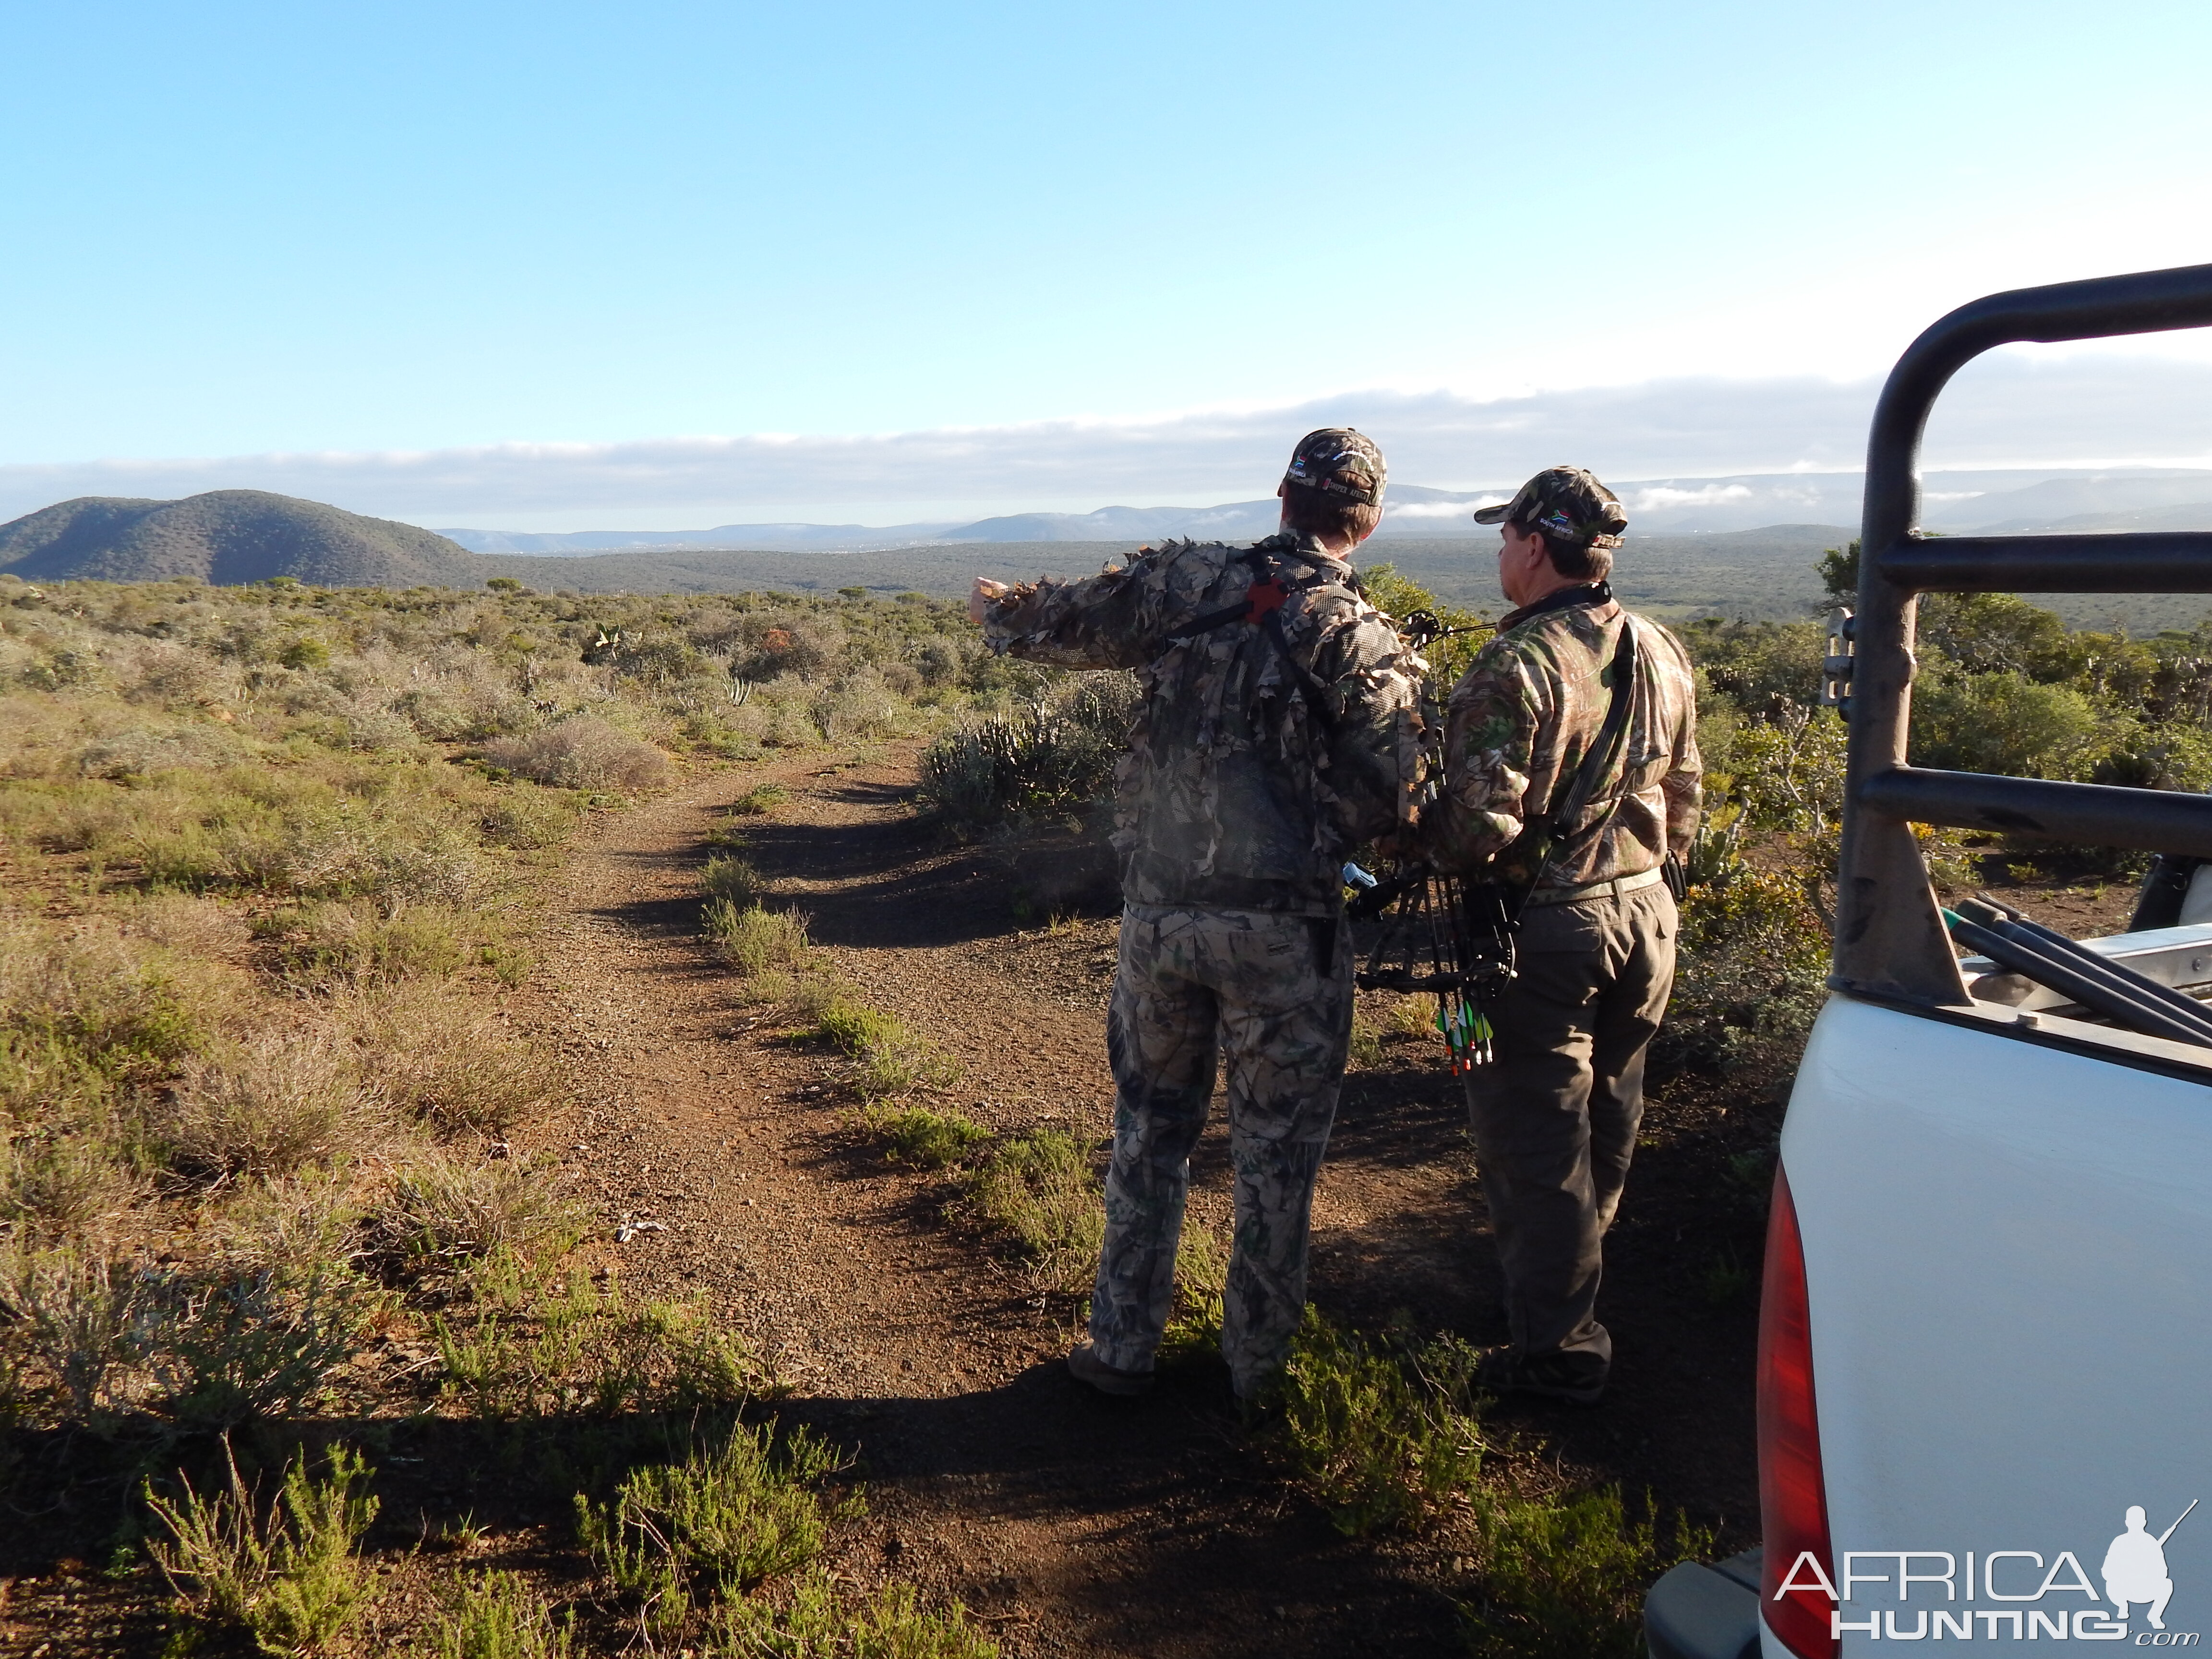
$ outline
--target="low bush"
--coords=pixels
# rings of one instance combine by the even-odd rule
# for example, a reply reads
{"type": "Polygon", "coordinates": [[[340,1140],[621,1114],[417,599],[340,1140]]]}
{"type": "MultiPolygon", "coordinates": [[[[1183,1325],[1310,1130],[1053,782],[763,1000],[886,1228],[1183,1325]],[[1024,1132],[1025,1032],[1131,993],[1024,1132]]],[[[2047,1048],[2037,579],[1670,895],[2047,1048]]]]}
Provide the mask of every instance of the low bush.
{"type": "Polygon", "coordinates": [[[1478,1490],[1474,1503],[1476,1576],[1470,1593],[1462,1601],[1468,1648],[1477,1655],[1510,1655],[1516,1659],[1633,1659],[1643,1651],[1643,1597],[1656,1580],[1679,1562],[1709,1558],[1716,1535],[1675,1516],[1662,1539],[1651,1513],[1632,1514],[1616,1487],[1521,1496],[1506,1491],[1478,1490]]]}
{"type": "Polygon", "coordinates": [[[568,1659],[573,1651],[573,1622],[556,1622],[545,1601],[514,1572],[496,1571],[466,1577],[453,1589],[430,1635],[437,1659],[568,1659]]]}
{"type": "Polygon", "coordinates": [[[1175,1297],[1158,1354],[1164,1365],[1218,1351],[1232,1247],[1231,1241],[1210,1226],[1187,1218],[1179,1243],[1175,1270],[1175,1297]]]}
{"type": "Polygon", "coordinates": [[[962,1113],[911,1107],[894,1111],[879,1109],[864,1115],[863,1126],[879,1145],[887,1158],[938,1170],[963,1162],[975,1149],[990,1139],[988,1131],[962,1113]]]}
{"type": "Polygon", "coordinates": [[[1095,1270],[1104,1231],[1103,1200],[1089,1150],[1071,1133],[1047,1128],[1005,1141],[966,1181],[968,1196],[981,1220],[1011,1236],[1024,1249],[1040,1283],[1073,1294],[1089,1285],[1095,1270]]]}
{"type": "Polygon", "coordinates": [[[371,1591],[370,1574],[356,1550],[379,1510],[379,1500],[363,1490],[369,1473],[360,1455],[342,1445],[332,1449],[323,1480],[308,1477],[304,1451],[288,1469],[277,1502],[263,1510],[240,1476],[234,1459],[228,1459],[228,1490],[204,1499],[181,1475],[178,1501],[147,1487],[144,1501],[168,1536],[149,1544],[151,1555],[185,1610],[208,1624],[242,1628],[267,1653],[288,1656],[321,1652],[345,1630],[371,1591]]]}
{"type": "Polygon", "coordinates": [[[301,1408],[320,1394],[329,1376],[348,1354],[370,1309],[364,1288],[349,1274],[319,1263],[200,1272],[142,1267],[80,1245],[40,1251],[17,1246],[0,1258],[0,1306],[13,1323],[12,1343],[35,1379],[52,1389],[70,1421],[102,1428],[153,1414],[192,1429],[221,1428],[301,1408]]]}
{"type": "Polygon", "coordinates": [[[600,1571],[622,1591],[645,1603],[649,1623],[664,1631],[680,1626],[700,1588],[738,1595],[811,1565],[823,1551],[830,1522],[858,1509],[827,1502],[818,1488],[852,1462],[804,1427],[780,1434],[772,1424],[752,1428],[740,1424],[718,1442],[696,1449],[680,1463],[638,1468],[621,1482],[611,1501],[600,1505],[579,1494],[575,1502],[579,1536],[600,1571]]]}
{"type": "Polygon", "coordinates": [[[781,1596],[742,1597],[724,1601],[714,1610],[702,1659],[998,1659],[1000,1647],[973,1622],[957,1602],[938,1612],[924,1609],[910,1586],[890,1583],[870,1594],[848,1589],[833,1574],[817,1569],[799,1575],[781,1596]]]}
{"type": "Polygon", "coordinates": [[[956,828],[984,828],[1011,818],[1082,811],[1107,793],[1137,705],[1138,691],[1133,677],[1117,672],[1075,677],[1018,711],[980,720],[937,740],[925,751],[921,763],[921,798],[956,828]]]}
{"type": "Polygon", "coordinates": [[[790,799],[790,792],[787,786],[774,781],[757,785],[735,799],[726,809],[731,815],[740,817],[769,814],[787,804],[790,799]]]}
{"type": "Polygon", "coordinates": [[[589,1224],[584,1207],[565,1191],[555,1174],[514,1158],[481,1163],[434,1149],[417,1152],[395,1176],[386,1196],[368,1211],[371,1232],[383,1255],[404,1273],[455,1273],[497,1255],[528,1261],[562,1254],[580,1242],[589,1224]]]}
{"type": "Polygon", "coordinates": [[[1826,994],[1828,933],[1800,878],[1741,866],[1728,879],[1693,889],[1682,915],[1680,953],[1672,1002],[1653,1056],[1663,1064],[1698,1066],[1726,1074],[1744,1089],[1771,1093],[1786,1087],[1826,994]]]}
{"type": "Polygon", "coordinates": [[[562,1086],[557,1066],[548,1054],[512,1035],[500,1018],[464,999],[438,988],[414,987],[356,1005],[348,1019],[360,1051],[360,1062],[379,1094],[399,1111],[447,1136],[468,1132],[501,1135],[557,1095],[562,1086]]]}
{"type": "Polygon", "coordinates": [[[468,1287],[476,1304],[472,1317],[434,1321],[445,1393],[463,1401],[473,1416],[495,1420],[584,1413],[605,1419],[628,1413],[716,1411],[780,1396],[786,1391],[774,1369],[744,1338],[719,1324],[704,1304],[659,1302],[630,1307],[616,1285],[601,1293],[581,1270],[571,1270],[564,1294],[542,1294],[532,1264],[497,1256],[483,1262],[468,1287]]]}
{"type": "Polygon", "coordinates": [[[350,1053],[320,1027],[265,1032],[211,1055],[185,1060],[168,1097],[154,1113],[154,1127],[176,1169],[203,1177],[281,1175],[308,1164],[351,1158],[379,1141],[387,1123],[380,1105],[362,1090],[350,1053]]]}
{"type": "Polygon", "coordinates": [[[90,1133],[77,1132],[27,1138],[9,1145],[0,1169],[0,1220],[15,1221],[56,1236],[70,1236],[94,1229],[128,1206],[139,1190],[140,1182],[117,1150],[90,1133]]]}
{"type": "Polygon", "coordinates": [[[957,1076],[951,1062],[897,1018],[833,993],[815,1021],[811,1033],[856,1062],[854,1083],[865,1097],[873,1100],[899,1094],[925,1084],[945,1085],[957,1076]]]}
{"type": "Polygon", "coordinates": [[[443,979],[459,971],[469,961],[471,926],[463,915],[442,907],[411,907],[386,916],[365,900],[313,902],[291,915],[271,917],[261,930],[275,938],[287,977],[305,987],[320,988],[352,982],[380,983],[417,978],[443,979]]]}
{"type": "Polygon", "coordinates": [[[701,870],[699,880],[702,892],[710,901],[720,901],[741,911],[757,906],[764,893],[764,884],[757,871],[747,861],[733,855],[719,854],[709,857],[701,870]]]}
{"type": "Polygon", "coordinates": [[[1274,1442],[1325,1505],[1340,1531],[1352,1536],[1422,1529],[1474,1481],[1481,1467],[1483,1443],[1478,1425],[1444,1394],[1414,1380],[1397,1358],[1376,1350],[1331,1323],[1310,1307],[1272,1401],[1279,1412],[1274,1442]]]}
{"type": "Polygon", "coordinates": [[[499,738],[484,745],[484,757],[494,764],[538,783],[585,790],[642,791],[658,787],[667,781],[670,769],[667,757],[660,750],[596,715],[574,714],[524,736],[499,738]]]}
{"type": "Polygon", "coordinates": [[[809,946],[805,920],[793,912],[772,911],[757,903],[742,907],[724,897],[710,898],[702,914],[706,931],[718,956],[739,975],[750,978],[772,969],[796,968],[808,960],[809,946]]]}

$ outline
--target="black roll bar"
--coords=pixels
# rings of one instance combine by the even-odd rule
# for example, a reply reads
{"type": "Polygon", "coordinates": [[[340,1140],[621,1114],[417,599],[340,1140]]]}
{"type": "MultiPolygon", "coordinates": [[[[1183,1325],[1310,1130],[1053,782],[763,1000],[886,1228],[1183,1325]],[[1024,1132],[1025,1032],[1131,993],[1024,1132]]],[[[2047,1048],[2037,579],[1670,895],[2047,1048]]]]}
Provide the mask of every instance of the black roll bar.
{"type": "Polygon", "coordinates": [[[1970,1001],[1911,824],[2041,834],[2086,842],[2212,857],[2212,797],[1914,768],[1906,760],[1917,598],[1921,592],[2212,592],[2212,532],[1926,538],[1919,531],[1918,450],[1932,404],[1956,371],[1976,356],[2005,343],[2082,340],[2212,325],[2212,265],[2198,265],[2000,293],[1958,308],[1928,328],[1897,362],[1877,403],[1869,436],[1850,704],[1850,724],[1832,984],[1837,989],[1954,1006],[1970,1001]]]}

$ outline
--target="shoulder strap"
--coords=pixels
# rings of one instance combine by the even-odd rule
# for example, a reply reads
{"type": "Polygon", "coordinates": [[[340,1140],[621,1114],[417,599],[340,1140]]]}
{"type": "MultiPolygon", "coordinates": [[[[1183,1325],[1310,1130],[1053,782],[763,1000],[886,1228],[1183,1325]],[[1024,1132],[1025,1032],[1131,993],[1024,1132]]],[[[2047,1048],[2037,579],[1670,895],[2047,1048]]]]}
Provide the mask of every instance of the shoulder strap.
{"type": "Polygon", "coordinates": [[[1552,803],[1543,813],[1528,821],[1516,843],[1526,840],[1535,850],[1530,887],[1522,893],[1513,914],[1516,921],[1548,865],[1565,844],[1579,841],[1602,827],[1620,804],[1618,794],[1589,825],[1575,825],[1588,807],[1590,796],[1621,755],[1639,662],[1632,617],[1623,611],[1620,638],[1613,659],[1613,682],[1607,715],[1562,796],[1555,787],[1552,803]]]}
{"type": "Polygon", "coordinates": [[[1334,732],[1335,721],[1328,687],[1296,657],[1279,618],[1281,608],[1291,594],[1347,584],[1318,558],[1294,547],[1272,550],[1264,544],[1257,544],[1235,556],[1255,570],[1255,578],[1241,603],[1204,615],[1166,636],[1166,642],[1172,645],[1234,623],[1248,622],[1256,624],[1299,690],[1315,721],[1327,732],[1334,732]],[[1295,582],[1285,582],[1275,570],[1270,554],[1282,550],[1314,568],[1314,574],[1295,582]]]}

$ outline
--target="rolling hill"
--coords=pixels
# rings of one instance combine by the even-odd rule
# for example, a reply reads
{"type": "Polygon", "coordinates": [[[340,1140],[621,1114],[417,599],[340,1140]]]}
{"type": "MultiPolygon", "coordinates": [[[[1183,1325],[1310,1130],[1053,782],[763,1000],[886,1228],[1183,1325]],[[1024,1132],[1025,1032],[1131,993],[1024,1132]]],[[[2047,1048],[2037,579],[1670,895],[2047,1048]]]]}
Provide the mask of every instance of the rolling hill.
{"type": "Polygon", "coordinates": [[[325,505],[267,492],[231,489],[170,501],[83,496],[39,510],[0,526],[0,570],[28,580],[138,580],[190,577],[220,585],[242,584],[283,575],[320,585],[402,586],[446,582],[472,586],[483,580],[482,559],[442,537],[413,526],[362,516],[325,505]]]}

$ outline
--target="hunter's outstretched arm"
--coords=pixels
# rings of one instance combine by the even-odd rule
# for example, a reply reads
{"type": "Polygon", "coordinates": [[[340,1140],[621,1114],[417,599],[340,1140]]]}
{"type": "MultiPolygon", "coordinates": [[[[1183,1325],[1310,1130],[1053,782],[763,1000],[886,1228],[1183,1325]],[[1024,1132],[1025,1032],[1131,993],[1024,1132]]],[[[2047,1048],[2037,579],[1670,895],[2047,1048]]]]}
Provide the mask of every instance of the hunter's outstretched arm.
{"type": "Polygon", "coordinates": [[[1174,559],[1177,550],[1144,549],[1126,566],[1086,580],[1046,580],[1006,587],[979,578],[970,603],[988,645],[996,653],[1050,665],[1082,669],[1138,668],[1148,664],[1162,650],[1169,627],[1186,618],[1161,614],[1179,584],[1158,580],[1158,563],[1174,559]]]}

